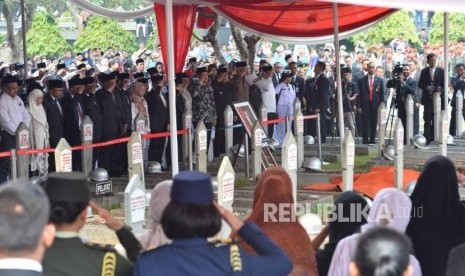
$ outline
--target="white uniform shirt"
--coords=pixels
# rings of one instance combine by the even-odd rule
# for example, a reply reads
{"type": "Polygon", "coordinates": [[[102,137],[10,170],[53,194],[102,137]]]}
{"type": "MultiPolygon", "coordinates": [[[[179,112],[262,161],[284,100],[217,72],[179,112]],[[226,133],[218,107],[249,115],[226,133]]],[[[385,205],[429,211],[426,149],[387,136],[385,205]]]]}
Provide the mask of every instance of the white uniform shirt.
{"type": "Polygon", "coordinates": [[[273,83],[272,78],[267,78],[269,79],[262,79],[255,84],[258,86],[261,92],[264,105],[266,106],[268,114],[269,113],[276,113],[276,104],[275,89],[273,83]]]}
{"type": "Polygon", "coordinates": [[[9,133],[9,134],[14,135],[20,123],[23,122],[29,127],[30,125],[30,115],[24,106],[24,104],[20,97],[16,96],[14,98],[4,93],[0,97],[0,124],[1,128],[9,133]]]}

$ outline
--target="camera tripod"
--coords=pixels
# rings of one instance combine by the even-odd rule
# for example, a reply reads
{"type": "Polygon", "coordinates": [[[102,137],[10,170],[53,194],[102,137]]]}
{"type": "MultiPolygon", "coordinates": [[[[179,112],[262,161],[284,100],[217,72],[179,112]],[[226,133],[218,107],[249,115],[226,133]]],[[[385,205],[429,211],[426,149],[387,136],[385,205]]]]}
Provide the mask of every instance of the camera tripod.
{"type": "Polygon", "coordinates": [[[385,127],[385,133],[386,133],[388,125],[390,125],[390,129],[388,138],[388,142],[386,146],[387,147],[390,145],[392,136],[394,120],[394,114],[397,114],[398,104],[397,102],[396,104],[397,97],[396,93],[397,89],[397,85],[396,85],[391,101],[391,102],[387,118],[387,121],[385,127]]]}

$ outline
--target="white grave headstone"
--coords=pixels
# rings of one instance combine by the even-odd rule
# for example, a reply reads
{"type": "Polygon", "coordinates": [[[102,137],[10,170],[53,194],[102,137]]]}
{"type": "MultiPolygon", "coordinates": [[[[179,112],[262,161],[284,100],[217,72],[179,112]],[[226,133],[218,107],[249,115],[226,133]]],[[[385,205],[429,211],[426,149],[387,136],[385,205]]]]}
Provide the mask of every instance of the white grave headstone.
{"type": "Polygon", "coordinates": [[[395,173],[395,184],[397,188],[403,190],[403,163],[404,141],[404,130],[401,119],[397,118],[395,125],[394,132],[394,145],[395,155],[394,159],[395,173]]]}
{"type": "Polygon", "coordinates": [[[131,178],[124,192],[124,209],[125,213],[126,223],[131,226],[134,234],[139,234],[144,231],[143,226],[145,218],[145,199],[146,201],[145,192],[145,188],[143,184],[139,175],[134,174],[131,178]]]}
{"type": "Polygon", "coordinates": [[[387,116],[388,116],[385,103],[381,102],[379,107],[378,110],[378,130],[377,151],[377,156],[378,158],[382,158],[382,152],[384,151],[385,145],[385,126],[387,122],[387,116]]]}
{"type": "Polygon", "coordinates": [[[282,148],[282,166],[288,173],[290,177],[292,182],[294,202],[297,202],[297,164],[298,161],[297,156],[297,147],[295,139],[291,132],[288,132],[285,137],[282,148]]]}
{"type": "Polygon", "coordinates": [[[203,121],[199,121],[197,125],[195,136],[195,152],[196,166],[198,171],[208,172],[207,171],[207,131],[203,121]]]}
{"type": "Polygon", "coordinates": [[[344,136],[343,144],[342,161],[342,169],[343,187],[343,191],[353,191],[353,182],[355,151],[355,142],[351,131],[347,130],[344,136]]]}
{"type": "MultiPolygon", "coordinates": [[[[16,149],[18,150],[29,149],[31,144],[31,137],[29,129],[25,123],[21,122],[18,127],[15,133],[16,135],[16,149]]],[[[18,178],[29,178],[29,165],[30,155],[18,155],[16,161],[16,173],[18,178]]]]}
{"type": "Polygon", "coordinates": [[[67,141],[63,138],[61,138],[55,150],[55,155],[56,171],[59,172],[71,172],[72,170],[72,153],[71,148],[67,141]]]}

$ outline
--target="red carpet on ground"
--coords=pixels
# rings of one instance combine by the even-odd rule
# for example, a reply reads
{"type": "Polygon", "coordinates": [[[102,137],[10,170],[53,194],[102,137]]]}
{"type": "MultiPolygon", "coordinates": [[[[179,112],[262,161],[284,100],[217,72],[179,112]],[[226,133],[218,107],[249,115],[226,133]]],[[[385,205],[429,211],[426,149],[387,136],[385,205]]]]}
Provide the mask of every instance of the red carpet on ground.
{"type": "MultiPolygon", "coordinates": [[[[360,173],[354,174],[354,191],[361,193],[371,198],[373,198],[379,190],[388,187],[395,187],[395,181],[394,166],[382,166],[380,167],[372,167],[371,171],[366,173],[360,173]]],[[[330,183],[316,183],[303,187],[307,190],[328,191],[342,191],[342,176],[337,176],[330,178],[330,183]]],[[[409,169],[403,169],[403,187],[405,188],[410,181],[417,180],[421,172],[409,169]]]]}

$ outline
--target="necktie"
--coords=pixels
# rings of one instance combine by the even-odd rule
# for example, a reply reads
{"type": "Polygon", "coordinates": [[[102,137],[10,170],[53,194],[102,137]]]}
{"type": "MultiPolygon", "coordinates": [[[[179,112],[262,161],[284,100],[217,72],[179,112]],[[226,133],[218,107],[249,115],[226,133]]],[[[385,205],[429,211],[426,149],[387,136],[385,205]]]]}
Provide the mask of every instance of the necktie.
{"type": "Polygon", "coordinates": [[[373,77],[369,76],[369,95],[370,101],[372,101],[373,95],[373,77]]]}
{"type": "Polygon", "coordinates": [[[77,107],[77,111],[79,118],[80,122],[82,120],[83,116],[83,114],[81,106],[79,102],[78,101],[77,107]]]}
{"type": "Polygon", "coordinates": [[[60,105],[56,98],[55,97],[54,102],[57,106],[59,110],[60,114],[62,114],[62,110],[60,105]]]}
{"type": "Polygon", "coordinates": [[[159,95],[166,109],[166,100],[161,92],[159,95]]]}
{"type": "Polygon", "coordinates": [[[434,69],[430,69],[430,74],[431,80],[433,83],[434,79],[434,69]]]}

